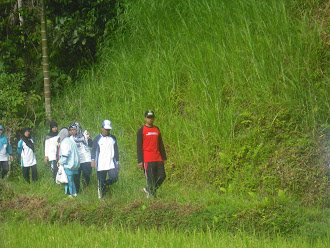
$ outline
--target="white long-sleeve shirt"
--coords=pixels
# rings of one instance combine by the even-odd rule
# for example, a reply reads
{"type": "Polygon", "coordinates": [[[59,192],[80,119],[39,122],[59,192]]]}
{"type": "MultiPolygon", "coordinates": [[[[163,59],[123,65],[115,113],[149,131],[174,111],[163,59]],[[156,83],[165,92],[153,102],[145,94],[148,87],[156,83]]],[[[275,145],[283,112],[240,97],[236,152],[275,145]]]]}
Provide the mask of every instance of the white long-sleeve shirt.
{"type": "Polygon", "coordinates": [[[116,164],[118,163],[119,159],[119,155],[118,148],[115,136],[112,135],[108,136],[104,136],[101,134],[95,138],[93,142],[93,147],[91,156],[92,160],[95,160],[96,166],[96,171],[103,171],[113,169],[117,167],[116,164]]]}
{"type": "Polygon", "coordinates": [[[51,161],[56,160],[57,154],[57,143],[59,136],[55,136],[50,138],[49,138],[45,140],[45,156],[47,156],[49,161],[51,161]]]}
{"type": "MultiPolygon", "coordinates": [[[[29,147],[26,144],[23,140],[21,140],[18,142],[18,146],[17,150],[20,155],[21,153],[21,166],[24,167],[30,167],[37,164],[36,157],[34,151],[29,147]]],[[[34,141],[32,140],[31,140],[32,142],[34,141]]]]}

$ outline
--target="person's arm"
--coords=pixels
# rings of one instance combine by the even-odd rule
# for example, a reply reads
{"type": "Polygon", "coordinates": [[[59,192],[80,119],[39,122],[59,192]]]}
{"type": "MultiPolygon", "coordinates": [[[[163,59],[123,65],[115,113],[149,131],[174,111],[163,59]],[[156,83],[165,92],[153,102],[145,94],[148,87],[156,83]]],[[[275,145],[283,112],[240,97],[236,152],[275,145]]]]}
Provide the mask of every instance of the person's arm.
{"type": "Polygon", "coordinates": [[[7,153],[11,156],[13,155],[10,144],[9,143],[8,141],[6,149],[7,153]]]}
{"type": "Polygon", "coordinates": [[[91,167],[94,168],[95,168],[95,162],[97,149],[98,143],[98,141],[100,137],[100,135],[99,135],[95,137],[92,143],[91,159],[92,160],[91,163],[91,167]]]}
{"type": "Polygon", "coordinates": [[[160,133],[158,138],[159,148],[160,153],[163,161],[166,161],[167,159],[166,153],[162,138],[161,133],[160,133]]]}
{"type": "Polygon", "coordinates": [[[117,162],[119,162],[119,151],[117,143],[116,137],[112,135],[112,137],[115,141],[114,148],[114,157],[117,162]]]}
{"type": "Polygon", "coordinates": [[[48,140],[46,136],[45,141],[45,156],[44,161],[47,165],[48,160],[48,156],[49,150],[48,152],[49,148],[48,149],[49,145],[49,138],[48,140]]]}
{"type": "Polygon", "coordinates": [[[83,136],[84,134],[86,144],[88,147],[92,147],[93,141],[90,136],[90,133],[86,130],[85,129],[83,136]]]}
{"type": "Polygon", "coordinates": [[[144,160],[143,155],[143,127],[142,127],[138,130],[137,135],[137,156],[138,164],[143,163],[143,158],[144,160]]]}
{"type": "Polygon", "coordinates": [[[10,144],[9,143],[8,141],[6,149],[7,152],[10,156],[10,160],[13,161],[14,159],[10,144]]]}
{"type": "Polygon", "coordinates": [[[117,141],[115,136],[113,135],[110,136],[115,140],[114,149],[114,158],[117,164],[118,168],[119,169],[120,169],[119,160],[119,151],[117,141]]]}
{"type": "Polygon", "coordinates": [[[18,142],[17,153],[20,154],[21,154],[23,149],[22,143],[23,145],[23,140],[21,140],[18,142]]]}
{"type": "Polygon", "coordinates": [[[58,162],[59,164],[63,165],[67,164],[67,161],[71,151],[70,152],[70,147],[68,143],[64,140],[63,140],[61,144],[59,150],[60,148],[60,158],[58,162]]]}
{"type": "Polygon", "coordinates": [[[93,146],[93,140],[90,138],[88,138],[88,146],[91,147],[93,146]]]}

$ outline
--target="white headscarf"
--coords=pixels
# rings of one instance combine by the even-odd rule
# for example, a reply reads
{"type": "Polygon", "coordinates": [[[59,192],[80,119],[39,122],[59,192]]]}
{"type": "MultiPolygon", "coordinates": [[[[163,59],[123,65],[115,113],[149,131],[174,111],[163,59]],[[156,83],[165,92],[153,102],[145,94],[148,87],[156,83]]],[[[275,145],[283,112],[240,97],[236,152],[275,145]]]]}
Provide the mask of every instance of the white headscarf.
{"type": "Polygon", "coordinates": [[[67,127],[66,129],[65,127],[61,129],[58,135],[59,135],[60,141],[61,142],[67,137],[69,137],[69,133],[67,127]]]}

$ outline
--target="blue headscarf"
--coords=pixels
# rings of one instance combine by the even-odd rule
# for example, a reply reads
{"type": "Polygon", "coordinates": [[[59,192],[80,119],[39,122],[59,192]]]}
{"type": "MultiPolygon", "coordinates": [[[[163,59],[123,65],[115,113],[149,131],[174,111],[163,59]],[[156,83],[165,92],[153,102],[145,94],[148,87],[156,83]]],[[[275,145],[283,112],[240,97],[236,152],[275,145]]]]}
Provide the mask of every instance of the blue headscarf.
{"type": "Polygon", "coordinates": [[[0,124],[0,128],[3,132],[0,136],[0,149],[6,144],[8,143],[7,137],[4,135],[4,129],[0,124]]]}

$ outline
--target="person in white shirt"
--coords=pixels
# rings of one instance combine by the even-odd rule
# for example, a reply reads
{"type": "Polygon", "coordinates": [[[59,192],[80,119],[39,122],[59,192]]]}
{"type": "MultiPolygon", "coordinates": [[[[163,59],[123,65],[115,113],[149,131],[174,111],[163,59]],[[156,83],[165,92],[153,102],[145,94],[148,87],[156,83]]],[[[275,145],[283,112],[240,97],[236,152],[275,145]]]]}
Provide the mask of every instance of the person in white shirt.
{"type": "Polygon", "coordinates": [[[0,124],[0,162],[1,178],[5,178],[3,177],[8,173],[9,169],[8,158],[7,154],[9,154],[11,162],[12,161],[14,160],[11,148],[8,140],[4,133],[4,129],[0,124]]]}
{"type": "Polygon", "coordinates": [[[30,183],[30,169],[31,167],[32,174],[32,178],[33,182],[38,180],[37,173],[37,163],[34,148],[34,142],[32,137],[31,136],[31,129],[29,128],[24,128],[22,131],[22,137],[20,141],[18,142],[17,153],[21,155],[21,165],[23,169],[23,176],[26,181],[26,182],[30,183]]]}
{"type": "Polygon", "coordinates": [[[55,182],[57,171],[58,170],[57,163],[58,142],[58,137],[59,139],[58,132],[58,126],[56,122],[52,121],[51,123],[50,121],[50,131],[45,137],[45,156],[44,160],[45,164],[46,164],[50,163],[50,167],[52,172],[54,182],[55,182]]]}
{"type": "Polygon", "coordinates": [[[98,195],[99,199],[105,196],[106,192],[106,186],[118,179],[113,180],[111,177],[109,180],[109,184],[106,179],[107,174],[112,175],[111,171],[116,171],[118,178],[119,162],[119,154],[117,142],[115,135],[110,135],[110,131],[112,128],[110,120],[105,120],[102,124],[102,133],[93,139],[93,146],[91,156],[92,161],[91,166],[96,169],[98,182],[98,195]]]}

